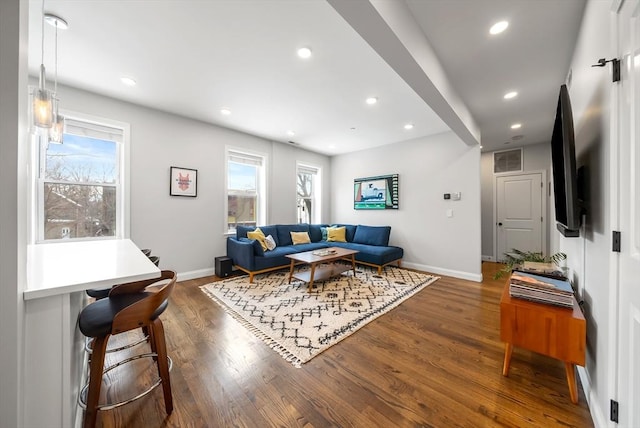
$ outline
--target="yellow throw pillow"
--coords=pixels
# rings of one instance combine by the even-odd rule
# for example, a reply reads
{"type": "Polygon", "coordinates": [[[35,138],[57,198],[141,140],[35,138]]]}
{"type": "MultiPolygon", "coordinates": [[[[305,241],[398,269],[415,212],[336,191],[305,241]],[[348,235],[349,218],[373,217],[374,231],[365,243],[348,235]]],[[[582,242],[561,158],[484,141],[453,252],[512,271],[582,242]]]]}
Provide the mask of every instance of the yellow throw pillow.
{"type": "Polygon", "coordinates": [[[343,227],[331,227],[327,228],[327,241],[330,242],[346,242],[346,229],[343,225],[343,227]]]}
{"type": "Polygon", "coordinates": [[[253,232],[247,232],[247,236],[249,239],[253,239],[259,241],[263,249],[265,252],[268,248],[265,240],[266,238],[264,234],[261,230],[260,228],[256,228],[253,232]]]}
{"type": "Polygon", "coordinates": [[[290,232],[291,237],[292,239],[293,245],[309,243],[311,242],[310,239],[308,232],[290,232]]]}

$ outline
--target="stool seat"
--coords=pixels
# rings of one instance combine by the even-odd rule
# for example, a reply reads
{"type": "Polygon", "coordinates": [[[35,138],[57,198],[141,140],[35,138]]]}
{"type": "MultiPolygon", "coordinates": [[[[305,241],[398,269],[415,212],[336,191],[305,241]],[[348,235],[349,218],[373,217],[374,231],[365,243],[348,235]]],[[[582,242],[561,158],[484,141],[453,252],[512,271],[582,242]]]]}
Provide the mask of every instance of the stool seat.
{"type": "MultiPolygon", "coordinates": [[[[79,319],[79,329],[86,337],[99,337],[107,335],[111,332],[115,315],[123,309],[147,297],[150,293],[137,293],[135,294],[125,294],[99,300],[87,306],[81,313],[79,319]]],[[[168,301],[166,299],[154,312],[151,319],[154,320],[165,311],[168,305],[168,301]]]]}
{"type": "Polygon", "coordinates": [[[108,297],[109,293],[111,290],[111,288],[106,288],[104,289],[90,289],[86,290],[86,294],[90,297],[94,298],[97,300],[103,299],[107,297],[108,297]]]}

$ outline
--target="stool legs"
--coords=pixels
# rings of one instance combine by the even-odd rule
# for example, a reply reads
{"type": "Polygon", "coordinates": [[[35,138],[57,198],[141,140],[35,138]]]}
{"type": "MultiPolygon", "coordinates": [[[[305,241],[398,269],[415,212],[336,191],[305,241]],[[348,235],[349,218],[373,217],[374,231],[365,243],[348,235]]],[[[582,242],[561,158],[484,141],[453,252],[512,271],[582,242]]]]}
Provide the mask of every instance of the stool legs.
{"type": "Polygon", "coordinates": [[[87,405],[85,413],[83,428],[92,428],[95,426],[97,418],[97,409],[102,381],[102,374],[104,367],[104,362],[107,344],[109,338],[109,334],[105,337],[95,338],[93,345],[93,351],[90,363],[89,387],[87,395],[87,405]]]}
{"type": "Polygon", "coordinates": [[[172,414],[173,407],[168,360],[167,355],[164,328],[162,322],[158,317],[152,323],[150,327],[152,348],[157,355],[157,359],[158,373],[162,383],[165,405],[167,415],[172,414]]]}

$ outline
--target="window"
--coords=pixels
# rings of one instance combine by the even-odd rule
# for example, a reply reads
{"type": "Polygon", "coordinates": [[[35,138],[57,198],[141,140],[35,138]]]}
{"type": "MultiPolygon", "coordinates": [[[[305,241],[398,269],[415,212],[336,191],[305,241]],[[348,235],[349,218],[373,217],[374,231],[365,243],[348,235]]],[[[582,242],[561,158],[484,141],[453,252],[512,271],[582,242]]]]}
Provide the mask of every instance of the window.
{"type": "Polygon", "coordinates": [[[297,164],[297,215],[298,223],[320,223],[320,202],[319,198],[321,193],[320,190],[320,169],[309,165],[297,164]]]}
{"type": "Polygon", "coordinates": [[[264,170],[265,158],[259,155],[233,150],[227,150],[227,233],[234,233],[238,225],[253,226],[266,223],[265,184],[265,174],[264,170]]]}
{"type": "Polygon", "coordinates": [[[38,241],[66,239],[99,239],[103,237],[126,237],[124,219],[125,207],[122,180],[124,160],[123,146],[126,127],[117,127],[91,121],[67,117],[63,144],[49,143],[46,138],[39,137],[38,224],[38,241]]]}

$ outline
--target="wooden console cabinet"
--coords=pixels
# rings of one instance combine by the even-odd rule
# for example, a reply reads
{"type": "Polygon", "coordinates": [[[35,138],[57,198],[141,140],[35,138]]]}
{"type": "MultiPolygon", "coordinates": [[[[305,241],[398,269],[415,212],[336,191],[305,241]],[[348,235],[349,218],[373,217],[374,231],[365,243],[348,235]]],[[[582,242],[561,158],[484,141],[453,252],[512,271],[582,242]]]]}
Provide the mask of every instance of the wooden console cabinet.
{"type": "Polygon", "coordinates": [[[528,301],[510,297],[509,292],[509,281],[507,281],[500,301],[500,332],[501,340],[506,343],[503,370],[503,375],[508,376],[513,346],[518,346],[548,356],[561,360],[565,363],[565,370],[572,403],[578,403],[578,394],[575,373],[575,365],[585,366],[586,334],[586,322],[581,310],[575,298],[572,309],[528,301]]]}

